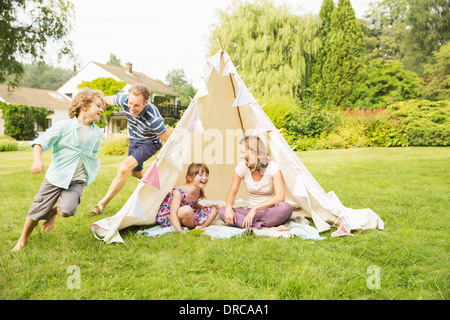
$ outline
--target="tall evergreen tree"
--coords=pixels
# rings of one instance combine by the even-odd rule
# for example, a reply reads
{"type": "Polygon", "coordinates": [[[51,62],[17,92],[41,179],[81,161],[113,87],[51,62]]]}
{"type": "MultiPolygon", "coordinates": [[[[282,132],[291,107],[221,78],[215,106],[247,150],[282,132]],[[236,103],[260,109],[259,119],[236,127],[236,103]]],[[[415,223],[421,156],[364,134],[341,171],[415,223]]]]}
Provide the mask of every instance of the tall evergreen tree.
{"type": "Polygon", "coordinates": [[[312,68],[312,72],[309,84],[308,85],[310,89],[310,95],[317,100],[321,100],[321,88],[323,79],[322,76],[322,68],[328,56],[331,49],[327,40],[331,29],[331,17],[333,12],[334,6],[333,0],[324,0],[321,7],[319,14],[320,27],[317,33],[317,37],[321,42],[321,46],[313,63],[312,68]]]}
{"type": "Polygon", "coordinates": [[[322,66],[322,92],[324,100],[338,107],[347,107],[355,101],[352,93],[354,88],[362,79],[365,73],[365,50],[364,46],[363,35],[359,21],[355,18],[355,12],[351,5],[349,0],[339,0],[337,8],[332,12],[330,29],[325,46],[329,46],[330,49],[322,66]]]}
{"type": "Polygon", "coordinates": [[[324,37],[328,34],[331,28],[331,19],[333,11],[334,7],[335,8],[333,0],[324,0],[319,13],[319,17],[321,22],[321,24],[320,28],[318,32],[318,36],[323,38],[324,37]]]}

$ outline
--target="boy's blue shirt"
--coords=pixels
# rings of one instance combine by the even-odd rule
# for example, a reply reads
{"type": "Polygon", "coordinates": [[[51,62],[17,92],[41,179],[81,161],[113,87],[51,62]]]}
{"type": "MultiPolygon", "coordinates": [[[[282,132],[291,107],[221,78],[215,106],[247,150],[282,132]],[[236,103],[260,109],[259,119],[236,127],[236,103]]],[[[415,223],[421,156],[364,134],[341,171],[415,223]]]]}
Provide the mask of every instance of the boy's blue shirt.
{"type": "Polygon", "coordinates": [[[95,179],[100,169],[100,162],[97,158],[103,135],[101,129],[92,123],[90,126],[88,139],[82,147],[79,139],[77,129],[81,126],[76,117],[71,119],[60,121],[47,130],[32,142],[31,147],[37,144],[42,146],[43,152],[53,147],[52,154],[52,161],[46,173],[45,178],[52,184],[58,187],[68,189],[80,159],[82,159],[87,178],[86,185],[91,184],[95,179]]]}

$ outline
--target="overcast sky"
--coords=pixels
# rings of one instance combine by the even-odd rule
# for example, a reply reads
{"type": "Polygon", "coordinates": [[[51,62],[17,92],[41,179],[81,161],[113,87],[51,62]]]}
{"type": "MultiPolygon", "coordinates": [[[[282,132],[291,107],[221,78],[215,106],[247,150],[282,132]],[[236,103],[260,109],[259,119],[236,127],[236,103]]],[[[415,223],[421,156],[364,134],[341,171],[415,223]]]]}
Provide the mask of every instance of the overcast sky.
{"type": "MultiPolygon", "coordinates": [[[[74,44],[74,51],[82,67],[90,61],[105,63],[109,60],[110,54],[114,53],[121,61],[123,66],[127,61],[133,63],[133,70],[141,72],[152,78],[164,81],[169,70],[173,68],[183,68],[187,78],[196,88],[204,69],[207,52],[207,39],[213,24],[217,22],[217,17],[216,13],[218,9],[227,9],[233,1],[231,0],[100,0],[70,0],[75,6],[75,21],[70,37],[74,44]]],[[[319,14],[322,1],[318,0],[272,0],[275,5],[286,4],[292,8],[293,12],[300,14],[309,13],[319,14]]],[[[350,0],[357,17],[362,17],[372,0],[350,0]]],[[[71,66],[62,64],[61,66],[70,68],[71,66]]]]}

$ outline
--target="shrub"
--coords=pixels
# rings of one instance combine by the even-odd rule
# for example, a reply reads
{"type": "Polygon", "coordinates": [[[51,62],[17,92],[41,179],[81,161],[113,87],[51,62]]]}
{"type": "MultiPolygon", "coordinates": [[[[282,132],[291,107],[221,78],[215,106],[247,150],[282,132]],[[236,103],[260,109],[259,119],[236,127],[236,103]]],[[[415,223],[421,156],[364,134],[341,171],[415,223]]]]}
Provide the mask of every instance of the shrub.
{"type": "Polygon", "coordinates": [[[5,121],[5,134],[19,140],[27,140],[32,139],[36,136],[35,123],[43,124],[47,116],[54,113],[54,111],[25,105],[10,105],[0,101],[0,109],[2,109],[3,114],[2,116],[5,121]]]}
{"type": "Polygon", "coordinates": [[[18,142],[14,139],[7,136],[0,136],[0,152],[7,151],[14,151],[18,150],[18,142]]]}
{"type": "Polygon", "coordinates": [[[280,129],[285,127],[288,120],[291,114],[297,110],[297,101],[293,98],[286,96],[277,96],[273,97],[264,97],[260,99],[260,103],[263,107],[264,111],[271,120],[276,127],[280,129]]]}
{"type": "Polygon", "coordinates": [[[164,119],[165,125],[173,128],[174,127],[175,127],[178,121],[178,120],[172,117],[167,117],[165,118],[164,119]]]}
{"type": "Polygon", "coordinates": [[[325,138],[327,139],[322,139],[316,142],[315,149],[343,149],[348,148],[349,144],[347,140],[343,137],[340,135],[336,133],[331,133],[325,138]]]}
{"type": "Polygon", "coordinates": [[[129,141],[127,136],[122,134],[120,135],[112,135],[109,137],[103,140],[101,147],[101,153],[105,155],[127,155],[128,151],[128,147],[129,141]]]}
{"type": "Polygon", "coordinates": [[[388,106],[388,108],[394,116],[401,120],[404,131],[407,133],[409,145],[414,146],[446,146],[450,145],[449,141],[450,115],[450,102],[445,100],[441,101],[415,100],[416,99],[401,102],[388,106]]]}
{"type": "Polygon", "coordinates": [[[407,146],[407,136],[399,119],[385,108],[371,109],[361,108],[359,109],[348,109],[343,111],[343,127],[350,127],[359,128],[359,132],[355,134],[358,138],[356,142],[350,146],[361,147],[367,146],[372,147],[388,147],[407,146]],[[367,139],[366,143],[362,142],[367,139]]]}
{"type": "Polygon", "coordinates": [[[385,108],[371,109],[362,108],[360,109],[348,109],[334,112],[328,116],[328,122],[329,130],[325,125],[323,131],[313,139],[308,139],[304,136],[298,136],[293,143],[300,150],[325,149],[355,148],[366,147],[385,147],[408,146],[407,136],[402,126],[400,121],[385,108]]]}
{"type": "Polygon", "coordinates": [[[283,129],[279,131],[282,133],[284,137],[287,142],[294,150],[299,151],[305,151],[309,150],[314,149],[315,146],[317,142],[317,138],[292,134],[284,128],[283,129]]]}
{"type": "Polygon", "coordinates": [[[316,105],[313,103],[302,103],[298,109],[290,115],[286,124],[287,130],[293,134],[311,137],[316,137],[324,133],[330,132],[336,122],[331,112],[326,108],[320,105],[316,105]]]}
{"type": "Polygon", "coordinates": [[[365,147],[391,147],[418,146],[450,146],[449,136],[450,120],[450,101],[442,101],[414,100],[415,99],[396,103],[384,108],[369,108],[347,109],[330,113],[326,109],[310,104],[290,116],[289,121],[283,134],[289,144],[299,150],[365,147]]]}
{"type": "Polygon", "coordinates": [[[335,131],[332,132],[325,137],[317,141],[315,148],[318,149],[334,149],[351,148],[366,147],[370,145],[370,142],[368,138],[364,133],[364,127],[360,125],[353,126],[349,124],[345,124],[347,125],[337,127],[335,131]]]}

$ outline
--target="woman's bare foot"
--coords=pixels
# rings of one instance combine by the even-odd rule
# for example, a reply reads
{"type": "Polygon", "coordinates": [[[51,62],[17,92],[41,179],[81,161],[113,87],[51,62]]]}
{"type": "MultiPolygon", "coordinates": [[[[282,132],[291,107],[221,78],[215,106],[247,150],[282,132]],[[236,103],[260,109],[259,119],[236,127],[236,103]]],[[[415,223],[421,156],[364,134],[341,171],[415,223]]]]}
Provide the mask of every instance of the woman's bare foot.
{"type": "Polygon", "coordinates": [[[278,231],[289,231],[289,229],[283,225],[279,225],[281,226],[273,227],[262,227],[261,229],[275,230],[278,231]]]}
{"type": "Polygon", "coordinates": [[[42,226],[41,231],[46,232],[47,232],[53,229],[54,227],[57,214],[58,210],[58,207],[54,207],[49,218],[42,226]]]}
{"type": "Polygon", "coordinates": [[[280,231],[289,231],[289,230],[286,226],[282,225],[275,227],[275,230],[280,231]]]}

